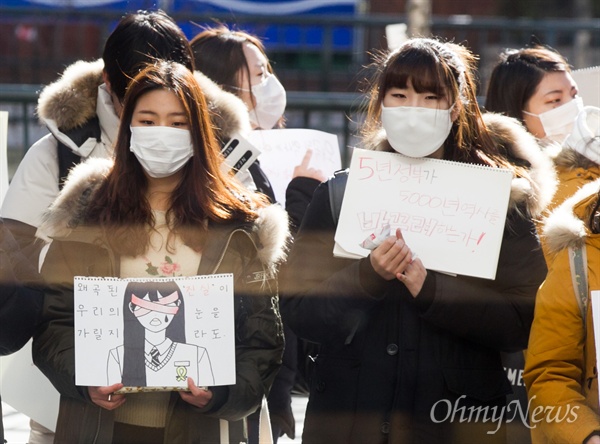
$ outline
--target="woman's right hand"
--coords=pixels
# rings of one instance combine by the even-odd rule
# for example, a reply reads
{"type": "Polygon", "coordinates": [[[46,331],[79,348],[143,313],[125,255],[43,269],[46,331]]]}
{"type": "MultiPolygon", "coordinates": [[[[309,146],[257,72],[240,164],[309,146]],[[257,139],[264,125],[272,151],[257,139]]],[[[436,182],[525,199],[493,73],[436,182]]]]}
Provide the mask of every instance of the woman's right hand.
{"type": "Polygon", "coordinates": [[[403,239],[400,229],[396,229],[396,236],[391,236],[387,238],[377,247],[373,249],[369,257],[372,266],[376,273],[386,280],[391,280],[396,278],[398,274],[404,273],[409,264],[412,262],[412,252],[403,239]]]}
{"type": "Polygon", "coordinates": [[[117,408],[124,404],[126,400],[125,395],[122,394],[118,395],[113,394],[114,392],[123,388],[123,383],[118,383],[110,386],[98,387],[88,387],[88,393],[93,403],[107,410],[112,410],[117,408]]]}
{"type": "Polygon", "coordinates": [[[309,166],[312,156],[313,150],[308,148],[300,164],[295,167],[293,171],[293,178],[300,177],[306,177],[318,180],[320,182],[325,181],[327,177],[325,175],[320,169],[314,168],[309,166]]]}

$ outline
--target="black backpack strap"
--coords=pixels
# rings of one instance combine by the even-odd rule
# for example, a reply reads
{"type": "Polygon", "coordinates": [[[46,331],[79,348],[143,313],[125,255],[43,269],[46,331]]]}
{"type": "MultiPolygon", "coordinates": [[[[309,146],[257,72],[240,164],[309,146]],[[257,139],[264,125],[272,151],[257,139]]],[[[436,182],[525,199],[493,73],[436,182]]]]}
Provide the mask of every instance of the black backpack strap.
{"type": "MultiPolygon", "coordinates": [[[[71,168],[81,162],[81,157],[75,153],[67,146],[57,139],[57,152],[59,171],[58,179],[59,189],[62,189],[65,180],[71,168]]],[[[80,127],[64,132],[76,145],[80,146],[90,138],[93,138],[100,142],[101,138],[101,132],[99,120],[97,117],[93,117],[80,127]]]]}
{"type": "Polygon", "coordinates": [[[347,183],[349,169],[342,170],[339,170],[335,172],[333,177],[327,181],[328,186],[331,214],[336,225],[340,216],[342,203],[347,183]]]}

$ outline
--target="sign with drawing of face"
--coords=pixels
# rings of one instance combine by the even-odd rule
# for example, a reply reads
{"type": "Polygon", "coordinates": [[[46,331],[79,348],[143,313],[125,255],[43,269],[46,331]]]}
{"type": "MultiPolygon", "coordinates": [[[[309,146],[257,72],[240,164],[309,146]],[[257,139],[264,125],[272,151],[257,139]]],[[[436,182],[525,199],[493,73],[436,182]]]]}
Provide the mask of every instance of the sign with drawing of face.
{"type": "Polygon", "coordinates": [[[207,386],[235,384],[235,349],[233,295],[233,278],[231,274],[171,278],[131,279],[77,277],[74,281],[76,384],[87,386],[105,386],[121,382],[132,390],[174,390],[187,388],[187,378],[191,377],[197,386],[207,386]]]}

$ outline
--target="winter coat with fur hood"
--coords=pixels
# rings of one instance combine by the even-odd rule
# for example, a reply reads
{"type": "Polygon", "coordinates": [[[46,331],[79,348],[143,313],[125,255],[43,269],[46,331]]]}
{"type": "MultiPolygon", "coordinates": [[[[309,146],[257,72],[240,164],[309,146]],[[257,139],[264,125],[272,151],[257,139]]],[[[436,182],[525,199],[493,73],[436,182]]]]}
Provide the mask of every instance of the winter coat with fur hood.
{"type": "MultiPolygon", "coordinates": [[[[213,398],[206,407],[199,409],[183,401],[176,392],[171,395],[165,431],[164,443],[220,443],[220,427],[227,423],[229,428],[229,442],[244,442],[244,418],[255,410],[269,390],[281,363],[283,335],[278,306],[278,291],[274,273],[277,265],[283,259],[288,233],[287,216],[280,207],[273,205],[260,210],[259,218],[251,223],[235,222],[217,225],[210,223],[197,274],[233,273],[236,335],[236,385],[212,387],[213,398]]],[[[73,169],[62,192],[50,209],[40,231],[53,239],[41,272],[47,282],[42,325],[34,338],[33,349],[34,362],[62,395],[55,442],[111,443],[114,414],[91,403],[86,387],[75,386],[73,276],[119,277],[119,257],[108,247],[101,229],[84,224],[87,204],[111,167],[111,161],[104,159],[91,159],[73,169]]]]}
{"type": "MultiPolygon", "coordinates": [[[[117,137],[119,119],[115,112],[112,100],[104,85],[102,76],[103,60],[91,62],[79,61],[66,68],[60,78],[47,86],[41,91],[38,101],[37,113],[42,124],[51,132],[39,140],[28,150],[15,173],[2,205],[1,214],[21,248],[28,248],[35,238],[35,230],[40,226],[43,214],[59,194],[60,182],[59,154],[57,148],[59,141],[73,152],[71,159],[77,161],[89,158],[110,158],[113,152],[113,143],[117,137]],[[98,124],[89,124],[94,119],[98,119],[98,124]]],[[[251,130],[247,109],[243,102],[234,95],[223,90],[201,73],[196,71],[195,75],[206,97],[211,110],[218,137],[224,141],[234,134],[246,134],[251,130]]],[[[36,257],[35,247],[32,252],[26,251],[29,257],[36,257]]]]}
{"type": "MultiPolygon", "coordinates": [[[[361,443],[428,443],[506,442],[501,420],[481,422],[483,417],[460,420],[461,412],[471,407],[490,418],[495,410],[497,419],[511,389],[500,359],[500,351],[519,351],[526,347],[533,315],[535,294],[547,271],[532,217],[539,216],[551,198],[555,187],[552,163],[541,151],[534,138],[515,120],[497,115],[485,115],[486,122],[509,155],[529,167],[530,179],[513,178],[510,203],[495,280],[455,276],[429,270],[421,292],[415,299],[399,280],[386,281],[375,272],[368,258],[355,260],[333,257],[335,222],[331,214],[328,186],[324,183],[316,191],[280,276],[282,313],[285,319],[298,336],[321,345],[315,362],[303,435],[303,443],[361,443]]],[[[390,143],[383,137],[370,143],[370,149],[391,151],[390,143]]]]}
{"type": "Polygon", "coordinates": [[[556,208],[545,221],[542,235],[553,258],[549,266],[548,274],[537,295],[535,313],[527,354],[524,376],[531,405],[529,413],[532,428],[532,443],[537,444],[548,443],[559,444],[583,443],[594,432],[600,433],[600,421],[598,391],[598,375],[592,313],[591,293],[600,291],[600,233],[590,231],[590,215],[600,196],[600,179],[587,184],[556,208]],[[584,318],[573,283],[569,248],[584,248],[587,255],[587,307],[584,318]]]}
{"type": "MultiPolygon", "coordinates": [[[[545,147],[545,151],[549,153],[553,159],[558,177],[558,187],[554,197],[547,209],[548,213],[562,204],[565,200],[573,195],[583,186],[600,178],[600,165],[587,157],[570,148],[561,148],[554,143],[545,147]]],[[[552,253],[546,245],[544,237],[542,240],[542,245],[548,264],[552,261],[552,253]]],[[[542,230],[540,223],[538,230],[542,230]]]]}

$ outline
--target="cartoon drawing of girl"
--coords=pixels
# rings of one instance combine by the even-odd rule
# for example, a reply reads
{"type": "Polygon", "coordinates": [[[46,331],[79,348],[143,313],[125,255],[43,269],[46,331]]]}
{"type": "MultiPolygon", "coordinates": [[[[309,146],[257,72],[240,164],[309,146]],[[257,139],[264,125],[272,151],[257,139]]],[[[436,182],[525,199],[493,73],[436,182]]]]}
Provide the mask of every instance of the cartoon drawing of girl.
{"type": "Polygon", "coordinates": [[[124,344],[109,351],[107,367],[108,385],[121,382],[126,386],[134,387],[143,386],[185,386],[188,375],[203,385],[214,385],[214,377],[208,351],[203,347],[185,343],[185,315],[183,294],[175,281],[148,281],[146,282],[129,282],[125,290],[123,305],[124,327],[124,344]]]}

